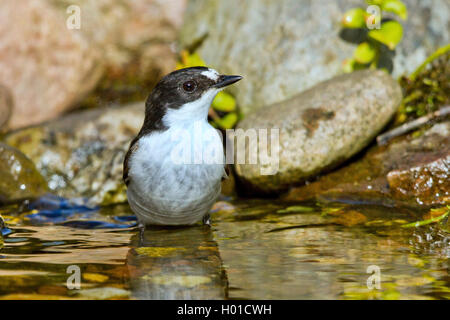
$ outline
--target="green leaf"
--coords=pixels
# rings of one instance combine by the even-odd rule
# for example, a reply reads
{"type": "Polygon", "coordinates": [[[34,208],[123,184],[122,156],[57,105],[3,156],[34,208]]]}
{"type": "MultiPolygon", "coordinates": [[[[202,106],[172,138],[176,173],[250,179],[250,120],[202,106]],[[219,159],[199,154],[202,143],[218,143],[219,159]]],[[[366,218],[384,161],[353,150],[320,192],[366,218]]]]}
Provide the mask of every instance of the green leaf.
{"type": "Polygon", "coordinates": [[[376,5],[381,6],[384,1],[387,1],[385,0],[366,0],[366,3],[369,5],[376,5]]]}
{"type": "MultiPolygon", "coordinates": [[[[450,213],[450,206],[447,206],[447,211],[443,214],[439,216],[431,218],[426,220],[418,221],[411,223],[403,225],[400,227],[407,228],[413,228],[422,226],[438,222],[446,218],[450,213]]],[[[438,208],[436,211],[439,210],[438,208]]]]}
{"type": "Polygon", "coordinates": [[[425,60],[409,77],[409,79],[413,81],[422,71],[429,63],[450,51],[450,44],[447,45],[438,49],[425,60]]]}
{"type": "Polygon", "coordinates": [[[366,13],[363,9],[359,8],[355,8],[346,12],[343,17],[342,21],[342,25],[347,28],[363,28],[365,25],[365,19],[366,13]]]}
{"type": "Polygon", "coordinates": [[[180,69],[189,67],[200,66],[206,66],[206,64],[203,60],[198,53],[194,53],[190,54],[188,51],[184,50],[181,53],[181,62],[177,62],[176,69],[180,69]]]}
{"type": "Polygon", "coordinates": [[[186,67],[202,66],[206,66],[206,64],[203,60],[198,53],[194,53],[190,55],[189,55],[187,59],[186,67]]]}
{"type": "Polygon", "coordinates": [[[343,66],[342,68],[344,73],[350,73],[354,71],[354,64],[356,63],[354,59],[347,59],[343,62],[343,66]]]}
{"type": "Polygon", "coordinates": [[[403,29],[400,23],[393,21],[389,21],[382,24],[380,29],[376,29],[369,31],[368,35],[369,37],[382,43],[389,47],[392,51],[401,40],[403,35],[403,29]]]}
{"type": "Polygon", "coordinates": [[[360,43],[354,52],[354,57],[355,61],[361,64],[367,64],[371,62],[375,58],[376,54],[376,50],[374,46],[367,42],[360,43]]]}
{"type": "Polygon", "coordinates": [[[405,4],[402,1],[398,0],[384,0],[381,5],[381,9],[384,11],[392,12],[398,15],[401,19],[406,20],[408,15],[407,8],[405,4]]]}
{"type": "Polygon", "coordinates": [[[354,71],[359,70],[367,69],[367,65],[365,64],[358,63],[355,59],[346,59],[343,64],[343,72],[346,73],[350,73],[354,71]]]}
{"type": "Polygon", "coordinates": [[[230,129],[234,127],[238,119],[238,117],[236,113],[234,112],[228,114],[222,118],[218,120],[215,121],[218,126],[223,129],[230,129]]]}
{"type": "Polygon", "coordinates": [[[222,91],[217,94],[217,95],[212,104],[213,109],[217,110],[218,111],[228,112],[235,111],[236,109],[236,103],[235,98],[228,93],[222,91]]]}

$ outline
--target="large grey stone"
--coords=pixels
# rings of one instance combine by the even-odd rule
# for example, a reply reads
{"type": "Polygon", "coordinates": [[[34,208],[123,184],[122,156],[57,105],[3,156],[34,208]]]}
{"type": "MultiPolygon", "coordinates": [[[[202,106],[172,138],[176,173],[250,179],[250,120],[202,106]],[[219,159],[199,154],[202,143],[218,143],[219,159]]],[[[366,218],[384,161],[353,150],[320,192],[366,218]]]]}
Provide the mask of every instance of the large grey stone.
{"type": "MultiPolygon", "coordinates": [[[[237,127],[245,130],[265,128],[279,128],[279,163],[263,164],[240,164],[235,165],[237,175],[256,190],[268,193],[282,191],[292,185],[303,181],[335,166],[354,155],[368,144],[383,127],[388,123],[401,101],[402,95],[400,86],[393,78],[383,71],[364,70],[336,77],[321,83],[289,100],[262,108],[246,117],[237,127]],[[267,172],[276,172],[276,174],[262,175],[263,169],[267,172]]],[[[247,142],[245,153],[258,152],[258,157],[262,154],[260,148],[258,151],[247,142]]]]}
{"type": "MultiPolygon", "coordinates": [[[[356,46],[340,38],[342,14],[350,8],[367,5],[363,0],[338,0],[334,1],[322,0],[309,1],[289,0],[245,0],[214,0],[208,1],[194,0],[189,2],[180,36],[181,46],[188,47],[206,37],[197,50],[206,62],[222,72],[243,75],[245,80],[230,89],[235,94],[244,114],[260,107],[287,99],[319,82],[330,78],[340,73],[344,59],[351,57],[356,46]]],[[[404,38],[396,50],[394,61],[394,76],[413,71],[431,52],[450,42],[450,2],[446,0],[404,0],[409,10],[409,17],[407,21],[400,21],[404,27],[404,38]]]]}

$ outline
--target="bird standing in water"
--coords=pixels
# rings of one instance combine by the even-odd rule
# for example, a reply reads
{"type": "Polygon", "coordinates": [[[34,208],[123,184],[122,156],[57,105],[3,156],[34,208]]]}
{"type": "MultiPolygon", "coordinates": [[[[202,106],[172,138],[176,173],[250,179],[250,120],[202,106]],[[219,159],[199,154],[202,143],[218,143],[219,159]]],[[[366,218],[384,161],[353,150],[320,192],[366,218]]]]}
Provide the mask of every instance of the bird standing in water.
{"type": "Polygon", "coordinates": [[[204,224],[209,224],[209,211],[221,192],[221,180],[224,174],[224,157],[222,140],[218,132],[207,121],[208,111],[213,100],[219,91],[240,80],[241,76],[220,75],[217,71],[204,67],[192,67],[175,71],[167,75],[158,83],[149,96],[146,102],[144,123],[136,138],[132,140],[124,161],[123,179],[127,187],[127,194],[129,205],[137,217],[141,225],[191,225],[203,219],[204,224]]]}

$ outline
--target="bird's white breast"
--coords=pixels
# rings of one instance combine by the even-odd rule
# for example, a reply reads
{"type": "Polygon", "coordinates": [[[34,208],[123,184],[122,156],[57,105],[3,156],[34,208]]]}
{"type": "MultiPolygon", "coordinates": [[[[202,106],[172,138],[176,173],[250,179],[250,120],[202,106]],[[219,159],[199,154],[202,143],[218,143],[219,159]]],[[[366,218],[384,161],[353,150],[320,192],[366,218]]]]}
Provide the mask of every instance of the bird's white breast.
{"type": "Polygon", "coordinates": [[[224,158],[221,138],[214,128],[205,122],[194,122],[191,126],[181,127],[173,127],[165,131],[152,133],[139,139],[137,149],[130,159],[130,173],[131,181],[140,192],[149,196],[173,199],[183,198],[187,200],[199,198],[217,185],[220,181],[224,171],[224,158]]]}
{"type": "Polygon", "coordinates": [[[177,109],[168,109],[162,120],[168,130],[156,131],[139,138],[136,149],[129,159],[129,173],[130,181],[127,192],[130,205],[140,220],[148,224],[193,224],[206,214],[220,193],[221,179],[224,174],[224,158],[222,141],[218,131],[207,122],[207,115],[210,104],[219,90],[211,89],[202,95],[200,99],[186,104],[177,109]]]}

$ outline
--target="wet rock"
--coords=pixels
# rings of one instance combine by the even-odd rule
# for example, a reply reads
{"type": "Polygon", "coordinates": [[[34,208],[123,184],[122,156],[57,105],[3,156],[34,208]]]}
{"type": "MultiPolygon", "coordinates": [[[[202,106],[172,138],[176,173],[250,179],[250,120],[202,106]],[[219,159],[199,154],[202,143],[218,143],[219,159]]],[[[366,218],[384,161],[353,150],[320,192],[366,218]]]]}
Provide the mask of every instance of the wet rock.
{"type": "Polygon", "coordinates": [[[4,86],[0,84],[0,130],[6,125],[10,117],[13,106],[13,102],[11,94],[9,91],[9,89],[4,86]]]}
{"type": "Polygon", "coordinates": [[[121,74],[138,55],[146,63],[138,65],[141,71],[156,76],[175,67],[175,55],[170,48],[175,38],[177,28],[180,24],[185,0],[159,1],[154,0],[122,1],[107,0],[101,1],[84,0],[56,1],[45,0],[21,1],[5,0],[0,3],[0,38],[2,45],[0,49],[0,81],[10,87],[16,104],[9,126],[15,128],[38,123],[53,118],[71,108],[95,87],[105,72],[121,74]],[[68,29],[75,11],[68,13],[69,6],[77,6],[80,10],[80,29],[68,29]]]}
{"type": "Polygon", "coordinates": [[[429,204],[446,203],[450,202],[450,123],[436,125],[430,130],[420,139],[414,141],[408,146],[404,144],[398,144],[395,148],[392,146],[390,152],[399,154],[403,154],[402,160],[398,161],[396,167],[388,172],[386,176],[392,195],[397,199],[413,201],[415,200],[420,204],[429,204]],[[424,147],[426,152],[420,152],[424,147]]]}
{"type": "Polygon", "coordinates": [[[5,223],[4,220],[0,214],[0,250],[3,246],[3,232],[2,232],[5,227],[5,223]]]}
{"type": "Polygon", "coordinates": [[[37,170],[32,161],[26,157],[23,153],[16,149],[0,142],[0,203],[4,203],[35,198],[49,191],[45,180],[37,170]]]}
{"type": "Polygon", "coordinates": [[[102,108],[74,113],[47,124],[17,131],[6,136],[6,140],[9,144],[18,148],[34,161],[38,169],[47,180],[50,188],[60,195],[68,198],[77,197],[86,197],[91,198],[92,202],[106,204],[126,201],[125,186],[122,181],[122,165],[124,156],[131,140],[138,132],[142,124],[144,113],[144,102],[113,108],[102,108]]]}
{"type": "MultiPolygon", "coordinates": [[[[399,104],[402,96],[400,86],[384,71],[372,71],[366,70],[336,77],[319,84],[289,100],[263,108],[247,116],[237,127],[245,130],[267,128],[269,133],[272,128],[279,129],[279,162],[251,164],[235,164],[235,171],[244,183],[260,192],[269,193],[284,191],[290,186],[303,181],[338,165],[364,148],[387,123],[391,118],[399,104]]],[[[260,158],[265,150],[256,150],[256,144],[250,146],[246,143],[246,155],[257,153],[260,158]]],[[[272,141],[268,139],[270,147],[272,141]]]]}
{"type": "Polygon", "coordinates": [[[376,146],[367,152],[363,158],[345,167],[327,175],[308,185],[292,189],[286,197],[287,200],[303,200],[312,198],[330,200],[375,203],[380,203],[388,205],[404,204],[411,205],[434,205],[450,203],[450,122],[444,123],[436,124],[419,137],[415,138],[411,136],[397,138],[388,145],[381,147],[376,146]]]}
{"type": "Polygon", "coordinates": [[[354,210],[341,210],[337,211],[334,211],[329,213],[329,215],[333,216],[332,223],[349,227],[356,225],[361,224],[367,221],[367,217],[365,215],[358,211],[354,210]]]}
{"type": "MultiPolygon", "coordinates": [[[[188,47],[200,44],[198,51],[207,63],[226,73],[243,75],[246,80],[229,89],[235,94],[244,114],[261,107],[281,101],[291,97],[319,82],[330,78],[341,72],[343,60],[351,57],[356,46],[340,37],[341,28],[340,21],[344,12],[354,7],[365,6],[361,0],[315,1],[310,2],[293,0],[283,1],[272,0],[262,2],[258,0],[241,1],[237,0],[220,0],[204,1],[198,0],[189,2],[180,38],[182,46],[188,47]]],[[[439,47],[450,43],[450,29],[448,23],[450,16],[450,3],[445,0],[428,1],[412,0],[404,0],[409,12],[407,21],[400,21],[404,27],[404,38],[395,51],[394,62],[394,76],[411,72],[424,61],[426,57],[439,47]]]]}

